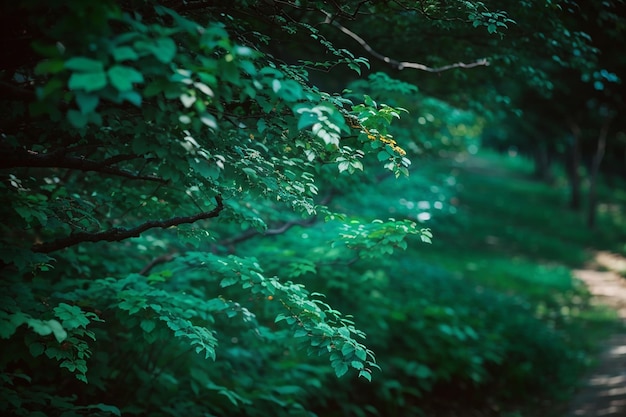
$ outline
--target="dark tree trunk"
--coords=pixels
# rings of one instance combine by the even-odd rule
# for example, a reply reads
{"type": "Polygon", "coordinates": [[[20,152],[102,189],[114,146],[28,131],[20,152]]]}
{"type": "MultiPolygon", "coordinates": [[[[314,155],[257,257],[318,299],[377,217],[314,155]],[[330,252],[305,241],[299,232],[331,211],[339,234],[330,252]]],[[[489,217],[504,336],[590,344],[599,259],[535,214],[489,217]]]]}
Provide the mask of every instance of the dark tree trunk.
{"type": "Polygon", "coordinates": [[[592,228],[595,226],[597,207],[597,182],[601,164],[606,150],[606,140],[610,123],[610,119],[607,119],[603,124],[598,137],[597,146],[592,162],[590,172],[590,184],[588,200],[587,225],[588,228],[592,228]]]}
{"type": "Polygon", "coordinates": [[[573,210],[580,210],[581,206],[581,182],[579,170],[580,164],[580,144],[581,128],[574,122],[570,122],[570,128],[572,132],[572,137],[566,152],[566,168],[571,189],[569,207],[573,210]]]}
{"type": "Polygon", "coordinates": [[[544,143],[540,143],[536,145],[534,152],[534,167],[535,169],[534,176],[538,179],[545,182],[551,182],[553,179],[551,169],[551,160],[548,148],[544,143]]]}

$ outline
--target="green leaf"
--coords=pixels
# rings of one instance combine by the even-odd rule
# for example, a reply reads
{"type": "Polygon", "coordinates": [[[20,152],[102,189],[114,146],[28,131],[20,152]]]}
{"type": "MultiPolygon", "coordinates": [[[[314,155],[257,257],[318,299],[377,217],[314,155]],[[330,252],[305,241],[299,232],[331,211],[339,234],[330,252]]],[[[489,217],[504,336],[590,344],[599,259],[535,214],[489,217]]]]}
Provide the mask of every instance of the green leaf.
{"type": "Polygon", "coordinates": [[[90,58],[82,57],[73,57],[65,62],[65,68],[74,71],[84,72],[91,73],[96,73],[103,72],[104,68],[102,62],[90,58]]]}
{"type": "Polygon", "coordinates": [[[88,116],[77,110],[72,109],[67,112],[67,118],[70,123],[75,127],[77,128],[81,128],[85,127],[88,123],[88,116]]]}
{"type": "Polygon", "coordinates": [[[253,168],[245,167],[241,169],[244,172],[249,176],[255,178],[259,177],[258,176],[257,173],[253,168]]]}
{"type": "Polygon", "coordinates": [[[64,83],[58,78],[53,78],[42,87],[38,87],[36,90],[38,98],[43,99],[55,92],[62,89],[64,87],[64,83]]]}
{"type": "Polygon", "coordinates": [[[199,82],[196,82],[192,85],[205,94],[210,97],[214,97],[214,93],[210,87],[203,83],[199,82]]]}
{"type": "Polygon", "coordinates": [[[137,60],[139,57],[135,51],[135,50],[128,46],[120,46],[122,47],[117,47],[112,50],[112,54],[115,60],[119,62],[126,60],[137,60]]]}
{"type": "Polygon", "coordinates": [[[385,161],[389,160],[391,156],[386,150],[381,150],[377,155],[377,159],[382,162],[385,161]]]}
{"type": "Polygon", "coordinates": [[[345,363],[341,362],[340,362],[334,365],[334,367],[335,373],[337,377],[340,377],[347,373],[347,372],[349,368],[348,367],[345,363]]]}
{"type": "Polygon", "coordinates": [[[366,352],[365,350],[361,348],[357,348],[355,352],[357,358],[363,361],[366,359],[366,352]]]}
{"type": "MultiPolygon", "coordinates": [[[[27,322],[29,318],[28,316],[20,312],[18,312],[8,316],[8,321],[6,317],[0,320],[0,338],[6,339],[13,335],[18,327],[27,322]]],[[[6,258],[5,256],[1,258],[6,258]]]]}
{"type": "Polygon", "coordinates": [[[350,162],[348,161],[343,161],[338,164],[339,173],[340,172],[342,172],[348,170],[350,166],[350,162]]]}
{"type": "Polygon", "coordinates": [[[32,328],[34,332],[42,336],[53,334],[59,343],[67,338],[67,333],[59,322],[55,320],[51,320],[45,321],[34,319],[29,319],[27,322],[28,326],[32,328]]]}
{"type": "Polygon", "coordinates": [[[95,91],[104,88],[107,84],[106,74],[103,72],[90,72],[88,73],[73,73],[70,78],[68,82],[68,86],[70,90],[83,90],[87,92],[95,91]]]}
{"type": "Polygon", "coordinates": [[[89,319],[79,306],[74,305],[70,305],[66,303],[60,303],[54,310],[56,317],[63,321],[65,328],[72,329],[80,327],[85,327],[89,324],[90,320],[89,319]]]}
{"type": "Polygon", "coordinates": [[[45,345],[44,345],[40,343],[31,343],[29,346],[29,351],[33,357],[36,357],[41,355],[45,350],[45,345]]]}
{"type": "Polygon", "coordinates": [[[344,357],[349,355],[354,352],[355,349],[353,345],[347,343],[343,345],[341,349],[341,352],[344,357]]]}
{"type": "Polygon", "coordinates": [[[133,68],[126,66],[116,65],[111,67],[107,72],[112,85],[119,91],[128,91],[133,89],[133,83],[143,83],[144,79],[143,74],[133,68]]]}
{"type": "Polygon", "coordinates": [[[154,329],[156,326],[156,322],[153,320],[145,319],[141,321],[140,326],[146,333],[151,333],[154,329]]]}
{"type": "Polygon", "coordinates": [[[361,75],[361,71],[360,66],[354,63],[350,63],[349,62],[348,67],[356,72],[357,72],[358,75],[361,75]]]}
{"type": "Polygon", "coordinates": [[[186,94],[188,93],[184,93],[179,97],[184,107],[187,108],[191,107],[196,100],[197,99],[194,95],[186,94]]]}
{"type": "Polygon", "coordinates": [[[236,284],[239,280],[240,279],[236,276],[230,276],[232,277],[227,277],[221,280],[220,285],[222,287],[227,287],[236,284]]]}
{"type": "Polygon", "coordinates": [[[92,94],[87,94],[81,91],[78,91],[75,98],[78,106],[82,114],[86,114],[90,113],[95,110],[99,102],[99,96],[92,94]]]}
{"type": "Polygon", "coordinates": [[[59,343],[63,342],[67,337],[68,335],[61,324],[56,320],[52,319],[54,320],[48,320],[47,323],[49,327],[50,327],[55,338],[59,343]]]}
{"type": "Polygon", "coordinates": [[[154,45],[151,49],[151,51],[156,58],[163,63],[168,63],[172,61],[176,54],[176,45],[171,38],[161,38],[157,39],[154,45]]]}
{"type": "Polygon", "coordinates": [[[35,67],[34,71],[36,75],[53,74],[57,73],[61,71],[65,68],[65,62],[59,59],[51,59],[42,61],[35,67]]]}
{"type": "Polygon", "coordinates": [[[358,161],[351,161],[350,164],[354,169],[358,169],[362,171],[364,170],[364,168],[362,162],[358,161]]]}
{"type": "Polygon", "coordinates": [[[370,382],[371,382],[371,373],[367,371],[363,370],[362,369],[359,373],[359,377],[362,377],[366,379],[370,382]]]}
{"type": "Polygon", "coordinates": [[[308,335],[308,331],[304,329],[299,329],[294,332],[294,338],[303,337],[308,335]]]}
{"type": "Polygon", "coordinates": [[[136,91],[124,91],[119,93],[118,97],[123,101],[127,101],[134,105],[138,107],[141,107],[142,101],[142,96],[136,91]]]}
{"type": "Polygon", "coordinates": [[[203,113],[200,117],[201,122],[208,127],[213,129],[217,129],[217,122],[214,116],[208,113],[203,113]]]}
{"type": "Polygon", "coordinates": [[[121,411],[116,406],[99,403],[100,404],[91,405],[87,406],[91,409],[97,409],[106,413],[112,414],[116,416],[121,416],[121,411]]]}
{"type": "Polygon", "coordinates": [[[304,111],[299,119],[297,126],[297,130],[302,130],[308,127],[313,125],[319,121],[319,117],[316,113],[309,111],[304,111]]]}

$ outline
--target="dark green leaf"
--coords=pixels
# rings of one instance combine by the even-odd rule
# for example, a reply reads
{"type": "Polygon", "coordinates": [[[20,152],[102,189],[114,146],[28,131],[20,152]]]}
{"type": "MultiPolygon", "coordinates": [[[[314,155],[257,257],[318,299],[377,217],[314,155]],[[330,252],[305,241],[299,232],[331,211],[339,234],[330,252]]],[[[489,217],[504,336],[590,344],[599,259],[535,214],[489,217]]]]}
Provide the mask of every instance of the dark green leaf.
{"type": "Polygon", "coordinates": [[[78,128],[82,128],[86,126],[88,122],[88,116],[79,111],[71,109],[67,113],[67,118],[70,123],[75,127],[78,128]]]}
{"type": "Polygon", "coordinates": [[[61,71],[65,68],[65,62],[59,59],[51,59],[42,61],[36,66],[34,71],[36,75],[49,74],[53,74],[57,73],[61,71]]]}
{"type": "Polygon", "coordinates": [[[86,114],[90,113],[95,110],[98,105],[100,99],[98,95],[92,94],[88,94],[81,91],[76,92],[76,101],[81,113],[86,114]]]}
{"type": "Polygon", "coordinates": [[[95,73],[103,72],[104,68],[102,62],[90,58],[82,57],[73,57],[65,62],[65,68],[74,71],[82,72],[95,73]]]}

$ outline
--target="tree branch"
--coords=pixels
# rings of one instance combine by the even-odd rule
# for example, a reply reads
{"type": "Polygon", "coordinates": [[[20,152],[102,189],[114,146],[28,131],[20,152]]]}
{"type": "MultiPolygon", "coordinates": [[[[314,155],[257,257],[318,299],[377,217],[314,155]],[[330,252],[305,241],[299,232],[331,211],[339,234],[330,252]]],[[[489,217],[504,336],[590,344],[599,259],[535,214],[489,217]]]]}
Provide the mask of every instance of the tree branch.
{"type": "Polygon", "coordinates": [[[169,262],[174,259],[177,255],[175,252],[170,254],[164,254],[155,258],[146,265],[139,273],[139,274],[146,277],[149,273],[155,266],[169,262]]]}
{"type": "MultiPolygon", "coordinates": [[[[300,226],[307,227],[313,225],[318,220],[316,215],[304,220],[291,221],[285,222],[278,226],[277,227],[260,232],[254,229],[249,229],[239,235],[226,239],[221,240],[218,244],[222,246],[230,247],[259,235],[264,236],[278,235],[284,233],[291,228],[295,226],[300,226]]],[[[327,205],[332,200],[336,193],[333,188],[320,202],[319,205],[327,205]]]]}
{"type": "Polygon", "coordinates": [[[439,67],[431,67],[418,63],[403,61],[398,61],[382,54],[373,49],[365,40],[355,33],[345,27],[335,20],[329,13],[322,11],[326,16],[324,24],[331,24],[356,41],[369,53],[376,58],[390,65],[399,70],[407,68],[415,69],[433,73],[441,72],[456,68],[471,68],[479,66],[489,66],[489,61],[485,58],[483,58],[471,63],[466,63],[460,62],[439,67]]]}
{"type": "Polygon", "coordinates": [[[265,236],[277,235],[282,234],[294,226],[302,226],[304,227],[313,225],[317,220],[317,215],[305,220],[292,221],[286,222],[275,228],[265,230],[264,232],[260,232],[254,229],[249,229],[237,236],[220,241],[218,245],[225,246],[232,246],[252,238],[258,235],[265,236]]]}
{"type": "Polygon", "coordinates": [[[154,181],[163,183],[167,183],[167,180],[151,175],[137,175],[127,170],[110,166],[111,164],[134,158],[134,156],[126,155],[121,155],[110,158],[102,162],[98,162],[84,158],[68,156],[54,152],[49,154],[35,152],[21,148],[16,150],[10,149],[3,149],[0,158],[0,169],[27,167],[52,168],[59,168],[98,172],[137,180],[154,181]]]}
{"type": "Polygon", "coordinates": [[[154,228],[167,228],[183,224],[187,224],[206,219],[217,217],[224,207],[222,197],[219,195],[215,197],[217,205],[212,211],[195,214],[197,215],[176,217],[159,221],[149,221],[131,229],[115,228],[106,231],[95,233],[87,233],[83,232],[70,234],[69,236],[46,243],[37,244],[32,247],[33,252],[48,253],[86,242],[93,242],[106,241],[111,242],[124,240],[128,238],[140,236],[144,231],[154,228]]]}

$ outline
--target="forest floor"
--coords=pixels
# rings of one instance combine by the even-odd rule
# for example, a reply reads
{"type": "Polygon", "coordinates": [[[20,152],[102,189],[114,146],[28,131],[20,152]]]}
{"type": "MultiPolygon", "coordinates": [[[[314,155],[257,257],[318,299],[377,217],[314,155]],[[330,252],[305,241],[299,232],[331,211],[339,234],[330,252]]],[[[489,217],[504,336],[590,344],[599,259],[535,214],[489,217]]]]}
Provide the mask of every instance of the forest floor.
{"type": "MultiPolygon", "coordinates": [[[[584,381],[580,389],[571,402],[566,417],[626,417],[626,329],[613,335],[601,345],[602,351],[597,364],[584,381]]],[[[614,308],[626,325],[626,279],[619,274],[626,271],[626,259],[607,252],[598,252],[593,261],[586,268],[574,271],[576,277],[585,283],[594,297],[594,302],[614,308]]]]}

